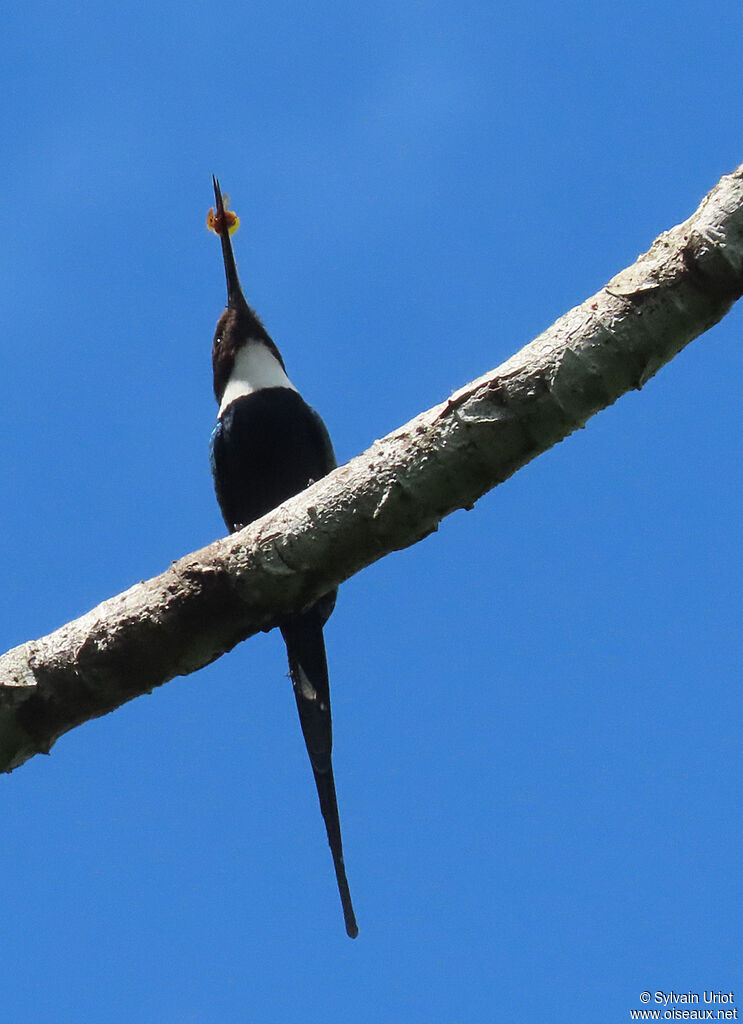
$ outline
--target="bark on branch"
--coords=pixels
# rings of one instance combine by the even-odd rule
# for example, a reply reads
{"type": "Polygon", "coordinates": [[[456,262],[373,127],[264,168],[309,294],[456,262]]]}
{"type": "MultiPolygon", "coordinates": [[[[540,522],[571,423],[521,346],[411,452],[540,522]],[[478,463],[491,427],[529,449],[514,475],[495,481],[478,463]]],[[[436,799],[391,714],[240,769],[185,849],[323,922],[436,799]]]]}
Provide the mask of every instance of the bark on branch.
{"type": "Polygon", "coordinates": [[[389,552],[413,544],[437,528],[440,519],[456,509],[471,507],[478,498],[628,391],[639,388],[688,343],[721,319],[743,292],[743,166],[721,180],[686,222],[662,234],[647,253],[495,370],[457,391],[448,399],[372,445],[370,449],[248,528],[175,562],[164,574],[135,586],[47,636],[19,646],[0,657],[0,769],[8,772],[36,753],[47,752],[61,734],[177,676],[198,670],[258,631],[268,629],[287,612],[298,609],[389,552]]]}

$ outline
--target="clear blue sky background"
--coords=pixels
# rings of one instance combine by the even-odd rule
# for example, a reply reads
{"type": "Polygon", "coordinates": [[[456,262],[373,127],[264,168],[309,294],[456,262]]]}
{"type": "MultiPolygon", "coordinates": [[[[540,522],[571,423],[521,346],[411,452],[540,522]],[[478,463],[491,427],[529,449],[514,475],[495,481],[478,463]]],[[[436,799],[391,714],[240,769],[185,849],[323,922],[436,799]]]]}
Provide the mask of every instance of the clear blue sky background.
{"type": "MultiPolygon", "coordinates": [[[[415,548],[385,559],[344,585],[327,633],[334,701],[337,776],[348,870],[362,932],[355,943],[345,937],[326,844],[278,634],[252,639],[214,665],[77,730],[2,782],[0,1015],[16,1022],[427,1024],[627,1021],[643,990],[734,990],[743,1009],[741,942],[740,442],[741,310],[736,311],[651,380],[415,548]]],[[[244,288],[282,350],[293,379],[326,419],[342,461],[510,355],[692,212],[705,192],[742,160],[741,4],[380,2],[360,9],[345,3],[29,3],[3,13],[0,287],[2,291],[2,649],[48,632],[224,532],[208,476],[207,445],[215,414],[210,367],[211,333],[225,300],[218,242],[203,225],[216,171],[243,221],[235,242],[244,288]]]]}

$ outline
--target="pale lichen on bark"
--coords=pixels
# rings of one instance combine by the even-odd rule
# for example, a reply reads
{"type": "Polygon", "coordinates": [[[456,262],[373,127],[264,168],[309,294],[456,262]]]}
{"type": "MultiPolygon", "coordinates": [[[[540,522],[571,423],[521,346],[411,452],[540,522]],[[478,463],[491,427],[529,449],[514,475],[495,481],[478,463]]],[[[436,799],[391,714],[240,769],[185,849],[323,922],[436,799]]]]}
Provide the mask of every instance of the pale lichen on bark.
{"type": "Polygon", "coordinates": [[[181,559],[160,576],[130,588],[52,634],[14,649],[0,658],[0,770],[10,770],[35,753],[47,751],[61,734],[82,722],[102,714],[180,674],[196,671],[257,631],[269,628],[288,612],[300,608],[387,553],[413,543],[435,530],[441,518],[457,508],[470,508],[479,497],[632,388],[639,388],[686,344],[719,320],[743,291],[743,167],[719,182],[688,221],[662,234],[638,260],[492,372],[456,391],[450,398],[374,444],[369,450],[248,528],[181,559]]]}

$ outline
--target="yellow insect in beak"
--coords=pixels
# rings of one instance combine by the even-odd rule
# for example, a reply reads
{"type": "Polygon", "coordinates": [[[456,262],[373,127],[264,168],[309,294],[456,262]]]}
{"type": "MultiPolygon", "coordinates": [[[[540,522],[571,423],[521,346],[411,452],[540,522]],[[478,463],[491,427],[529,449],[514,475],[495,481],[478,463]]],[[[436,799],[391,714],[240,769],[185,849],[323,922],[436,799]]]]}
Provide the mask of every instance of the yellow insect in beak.
{"type": "Polygon", "coordinates": [[[223,212],[216,211],[213,207],[209,209],[206,220],[207,228],[219,236],[223,235],[225,228],[230,236],[238,229],[240,222],[239,218],[235,212],[228,210],[229,204],[229,195],[225,193],[222,197],[224,207],[223,212]]]}

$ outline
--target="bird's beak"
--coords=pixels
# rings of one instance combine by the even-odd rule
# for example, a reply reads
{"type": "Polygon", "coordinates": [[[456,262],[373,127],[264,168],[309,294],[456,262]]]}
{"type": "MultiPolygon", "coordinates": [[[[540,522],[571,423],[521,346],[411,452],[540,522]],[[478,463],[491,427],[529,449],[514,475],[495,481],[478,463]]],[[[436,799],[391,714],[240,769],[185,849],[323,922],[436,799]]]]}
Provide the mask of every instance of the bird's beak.
{"type": "Polygon", "coordinates": [[[240,284],[230,238],[225,219],[225,213],[223,199],[219,183],[214,175],[213,182],[216,204],[216,223],[219,227],[218,233],[221,241],[227,286],[228,308],[236,310],[247,306],[240,284]]]}

